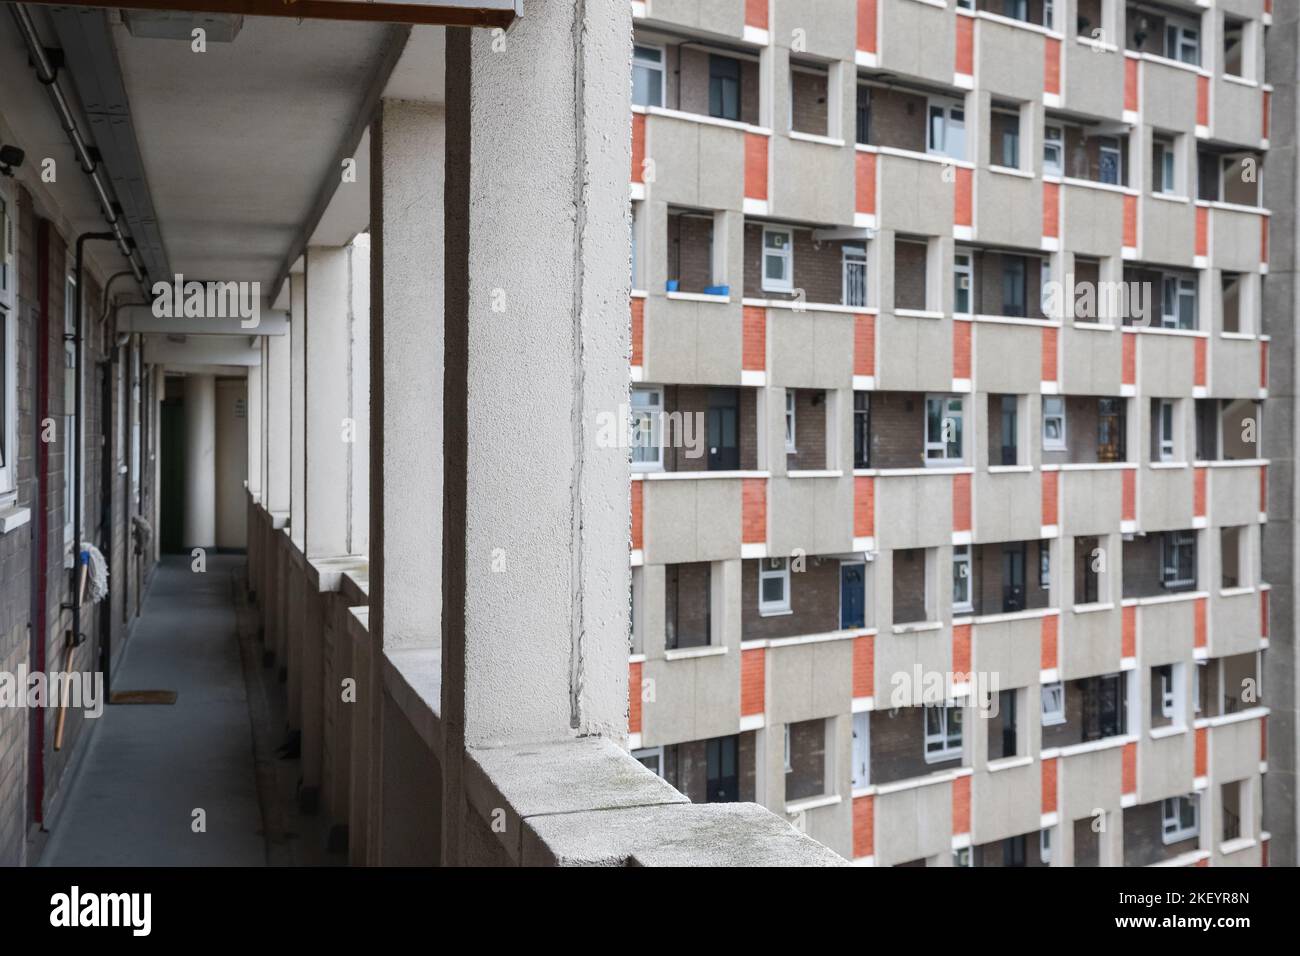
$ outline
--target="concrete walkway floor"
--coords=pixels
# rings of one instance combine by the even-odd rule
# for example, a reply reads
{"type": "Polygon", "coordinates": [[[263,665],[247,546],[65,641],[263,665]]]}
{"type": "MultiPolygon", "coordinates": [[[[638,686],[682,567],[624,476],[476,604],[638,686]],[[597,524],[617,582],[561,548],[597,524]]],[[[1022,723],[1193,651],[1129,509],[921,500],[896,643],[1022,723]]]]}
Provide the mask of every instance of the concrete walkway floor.
{"type": "Polygon", "coordinates": [[[198,865],[203,866],[266,865],[268,858],[254,752],[254,734],[240,646],[237,605],[243,586],[244,557],[208,554],[205,573],[193,573],[188,556],[165,556],[159,565],[135,629],[112,676],[113,690],[176,690],[175,705],[109,705],[97,723],[41,856],[40,866],[198,865]],[[192,826],[198,808],[206,812],[206,832],[195,832],[192,826]]]}

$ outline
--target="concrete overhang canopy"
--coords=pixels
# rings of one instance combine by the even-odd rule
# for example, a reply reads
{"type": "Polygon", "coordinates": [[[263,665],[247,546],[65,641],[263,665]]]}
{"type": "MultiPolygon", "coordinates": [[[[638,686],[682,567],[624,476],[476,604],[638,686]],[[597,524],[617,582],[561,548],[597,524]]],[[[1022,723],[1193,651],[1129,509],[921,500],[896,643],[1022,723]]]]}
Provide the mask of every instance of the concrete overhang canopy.
{"type": "MultiPolygon", "coordinates": [[[[522,0],[405,0],[399,3],[388,0],[179,0],[131,0],[122,6],[128,9],[289,18],[380,22],[477,27],[507,27],[522,13],[522,0]]],[[[103,6],[102,0],[34,0],[39,3],[65,6],[103,6]]]]}

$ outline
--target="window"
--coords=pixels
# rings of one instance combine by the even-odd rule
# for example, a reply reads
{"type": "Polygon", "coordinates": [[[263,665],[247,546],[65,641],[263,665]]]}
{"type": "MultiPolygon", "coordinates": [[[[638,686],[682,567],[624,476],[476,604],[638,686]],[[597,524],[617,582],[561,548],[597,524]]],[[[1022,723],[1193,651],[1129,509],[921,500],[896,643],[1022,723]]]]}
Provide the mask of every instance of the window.
{"type": "Polygon", "coordinates": [[[1164,799],[1162,803],[1162,843],[1168,845],[1196,837],[1199,832],[1199,802],[1195,794],[1164,799]]]}
{"type": "Polygon", "coordinates": [[[632,79],[632,104],[645,107],[662,107],[664,98],[664,50],[660,47],[639,45],[634,45],[632,79]]]}
{"type": "Polygon", "coordinates": [[[953,546],[952,570],[953,606],[953,612],[973,612],[973,607],[971,583],[972,576],[970,546],[966,545],[953,546]]]}
{"type": "Polygon", "coordinates": [[[853,424],[854,446],[854,468],[870,468],[870,393],[859,391],[854,393],[854,415],[853,424]]]}
{"type": "Polygon", "coordinates": [[[1098,141],[1099,159],[1099,182],[1114,185],[1120,185],[1122,178],[1122,155],[1118,139],[1114,137],[1100,137],[1098,141]]]}
{"type": "Polygon", "coordinates": [[[790,230],[765,226],[763,234],[763,256],[762,289],[768,291],[791,292],[793,288],[792,234],[790,230]]]}
{"type": "Polygon", "coordinates": [[[929,122],[927,136],[927,149],[928,153],[944,155],[952,159],[965,160],[965,150],[964,104],[952,101],[938,101],[932,100],[929,104],[929,122]]]}
{"type": "Polygon", "coordinates": [[[871,131],[871,86],[860,83],[857,86],[856,113],[856,142],[863,145],[870,143],[871,131]]]}
{"type": "Polygon", "coordinates": [[[1245,77],[1245,47],[1244,42],[1246,22],[1225,16],[1223,24],[1223,74],[1239,77],[1245,77]]]}
{"type": "Polygon", "coordinates": [[[1051,582],[1050,539],[1041,539],[1038,543],[1039,569],[1039,588],[1045,590],[1050,588],[1051,582]]]}
{"type": "Polygon", "coordinates": [[[1059,681],[1041,685],[1041,726],[1050,726],[1064,724],[1066,720],[1064,693],[1064,682],[1059,681]]]}
{"type": "Polygon", "coordinates": [[[867,259],[865,246],[845,245],[842,249],[842,305],[858,307],[865,307],[867,303],[867,259]]]}
{"type": "Polygon", "coordinates": [[[1026,317],[1026,264],[1024,256],[1001,255],[1002,271],[1002,315],[1012,317],[1026,317]]]}
{"type": "Polygon", "coordinates": [[[1154,408],[1153,421],[1156,444],[1156,459],[1165,462],[1171,462],[1175,460],[1176,447],[1175,414],[1175,404],[1173,400],[1165,399],[1153,399],[1154,408]]]}
{"type": "Polygon", "coordinates": [[[644,748],[632,751],[633,758],[649,769],[658,776],[663,777],[663,746],[650,748],[644,748]]]}
{"type": "Polygon", "coordinates": [[[1018,690],[1012,689],[999,691],[997,715],[988,720],[988,754],[990,759],[1001,759],[1019,756],[1019,741],[1017,710],[1018,690]]]}
{"type": "Polygon", "coordinates": [[[991,165],[1015,169],[1020,168],[1020,111],[1013,104],[996,104],[991,111],[991,124],[992,130],[989,161],[991,165]]]}
{"type": "Polygon", "coordinates": [[[973,278],[971,255],[967,253],[955,253],[954,258],[954,314],[961,315],[971,314],[971,309],[973,278]]]}
{"type": "Polygon", "coordinates": [[[1155,193],[1170,195],[1176,193],[1176,169],[1174,144],[1168,139],[1156,138],[1153,143],[1153,160],[1152,164],[1153,178],[1152,188],[1155,193]]]}
{"type": "Polygon", "coordinates": [[[1194,587],[1196,582],[1196,537],[1193,531],[1165,532],[1162,538],[1162,585],[1167,589],[1182,589],[1194,587]]]}
{"type": "Polygon", "coordinates": [[[791,389],[785,389],[785,439],[786,453],[791,454],[796,453],[797,449],[796,442],[796,406],[797,400],[795,391],[791,389]]]}
{"type": "Polygon", "coordinates": [[[963,427],[963,405],[961,397],[926,395],[926,419],[925,452],[926,464],[941,465],[959,463],[963,460],[962,434],[963,427]]]}
{"type": "Polygon", "coordinates": [[[1039,852],[1040,858],[1040,862],[1045,865],[1049,865],[1052,859],[1051,842],[1051,829],[1040,830],[1040,848],[1039,852]]]}
{"type": "Polygon", "coordinates": [[[1195,329],[1197,324],[1197,306],[1196,283],[1194,277],[1167,275],[1163,277],[1162,292],[1161,327],[1166,328],[1174,328],[1188,330],[1195,329]]]}
{"type": "Polygon", "coordinates": [[[997,414],[1000,434],[1000,448],[995,454],[994,449],[990,446],[990,463],[1005,466],[1014,466],[1018,464],[1019,450],[1018,434],[1019,430],[1018,415],[1019,397],[1014,395],[990,395],[990,415],[997,414]]]}
{"type": "Polygon", "coordinates": [[[1045,451],[1066,451],[1066,410],[1064,396],[1044,396],[1042,402],[1042,446],[1045,451]]]}
{"type": "Polygon", "coordinates": [[[868,786],[870,782],[869,768],[870,762],[869,736],[871,711],[861,711],[852,714],[852,785],[854,789],[868,786]]]}
{"type": "Polygon", "coordinates": [[[1062,177],[1064,169],[1063,161],[1064,149],[1064,140],[1062,126],[1049,124],[1044,127],[1043,168],[1044,175],[1062,177]]]}
{"type": "Polygon", "coordinates": [[[814,719],[786,725],[785,798],[787,802],[821,796],[826,792],[826,723],[824,719],[814,719]]]}
{"type": "Polygon", "coordinates": [[[1242,807],[1246,802],[1243,798],[1243,792],[1246,782],[1239,780],[1221,785],[1222,837],[1224,842],[1234,840],[1243,836],[1242,819],[1242,807]]]}
{"type": "Polygon", "coordinates": [[[1098,399],[1097,454],[1098,462],[1118,462],[1126,460],[1125,419],[1125,399],[1120,398],[1105,397],[1098,399]]]}
{"type": "Polygon", "coordinates": [[[790,613],[790,573],[787,558],[768,558],[760,560],[759,569],[759,611],[761,615],[790,613]]]}
{"type": "Polygon", "coordinates": [[[70,274],[65,279],[64,366],[64,402],[63,429],[60,439],[63,443],[64,523],[64,536],[65,546],[76,550],[78,543],[74,541],[74,504],[77,485],[79,449],[77,445],[77,422],[76,385],[78,373],[75,337],[80,329],[76,309],[76,278],[70,274]]]}
{"type": "Polygon", "coordinates": [[[740,121],[740,91],[741,65],[739,61],[731,57],[711,54],[709,58],[709,108],[711,117],[740,121]]]}
{"type": "Polygon", "coordinates": [[[960,758],[962,754],[962,709],[957,706],[938,705],[934,706],[925,705],[925,718],[924,759],[929,763],[945,761],[960,758]]]}
{"type": "Polygon", "coordinates": [[[712,642],[712,567],[709,561],[664,565],[665,647],[670,650],[710,646],[712,642]]]}
{"type": "Polygon", "coordinates": [[[15,207],[12,203],[7,186],[0,181],[0,503],[13,494],[17,486],[17,356],[16,263],[15,246],[17,228],[15,207]]]}
{"type": "Polygon", "coordinates": [[[1075,538],[1074,547],[1075,579],[1074,604],[1098,604],[1100,592],[1100,575],[1105,566],[1105,554],[1100,547],[1100,538],[1093,536],[1081,536],[1075,538]]]}
{"type": "Polygon", "coordinates": [[[972,848],[968,846],[956,849],[952,851],[953,866],[963,868],[971,868],[973,865],[972,848]]]}
{"type": "Polygon", "coordinates": [[[663,444],[661,431],[663,418],[663,391],[660,387],[633,386],[631,396],[631,429],[632,465],[635,470],[650,470],[663,467],[663,444]]]}
{"type": "Polygon", "coordinates": [[[1165,56],[1192,65],[1199,65],[1199,29],[1193,26],[1175,23],[1167,23],[1165,38],[1165,56]]]}
{"type": "Polygon", "coordinates": [[[1002,7],[1002,13],[1006,17],[1023,21],[1028,21],[1028,0],[1003,0],[1002,7]]]}
{"type": "Polygon", "coordinates": [[[1221,275],[1221,289],[1222,331],[1228,333],[1239,333],[1247,330],[1242,321],[1242,307],[1243,275],[1239,273],[1232,273],[1224,271],[1221,275]]]}
{"type": "Polygon", "coordinates": [[[1156,694],[1158,700],[1159,712],[1161,716],[1172,720],[1178,715],[1176,706],[1177,696],[1175,684],[1175,668],[1171,663],[1153,668],[1156,694]]]}
{"type": "Polygon", "coordinates": [[[1125,672],[1106,675],[1081,679],[1078,683],[1083,696],[1082,704],[1083,742],[1121,735],[1127,731],[1127,677],[1125,672]]]}

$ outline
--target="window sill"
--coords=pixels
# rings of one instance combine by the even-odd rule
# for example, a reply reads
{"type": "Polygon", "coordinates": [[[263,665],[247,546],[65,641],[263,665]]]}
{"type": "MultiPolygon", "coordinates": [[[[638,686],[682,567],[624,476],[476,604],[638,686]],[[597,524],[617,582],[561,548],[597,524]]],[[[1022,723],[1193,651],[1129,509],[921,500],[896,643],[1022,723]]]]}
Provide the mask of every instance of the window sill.
{"type": "Polygon", "coordinates": [[[675,291],[666,292],[666,297],[673,300],[702,302],[720,304],[729,304],[731,300],[730,295],[717,295],[702,293],[695,293],[675,291]]]}
{"type": "Polygon", "coordinates": [[[943,625],[942,621],[935,621],[933,622],[922,622],[899,624],[895,624],[891,626],[892,633],[896,634],[917,633],[942,629],[943,625]]]}
{"type": "Polygon", "coordinates": [[[1188,728],[1184,726],[1172,724],[1160,727],[1154,727],[1149,729],[1149,736],[1153,739],[1163,739],[1178,736],[1184,734],[1188,728]]]}
{"type": "Polygon", "coordinates": [[[1071,328],[1087,331],[1109,332],[1114,330],[1115,326],[1108,323],[1080,321],[1071,321],[1071,328]]]}
{"type": "Polygon", "coordinates": [[[1191,201],[1189,196],[1168,193],[1152,192],[1148,194],[1151,198],[1168,202],[1187,204],[1191,201]]]}
{"type": "Polygon", "coordinates": [[[987,167],[988,171],[997,174],[1032,180],[1035,178],[1032,173],[1012,167],[991,164],[987,167]]]}
{"type": "Polygon", "coordinates": [[[1031,755],[1002,758],[989,761],[987,766],[987,770],[992,773],[1024,767],[1032,765],[1034,759],[1031,755]]]}
{"type": "Polygon", "coordinates": [[[1187,468],[1190,464],[1185,461],[1154,461],[1149,463],[1149,467],[1154,470],[1178,470],[1187,468]]]}
{"type": "Polygon", "coordinates": [[[1110,611],[1114,609],[1114,604],[1111,602],[1095,602],[1086,604],[1074,605],[1072,609],[1075,614],[1081,614],[1110,611]]]}
{"type": "Polygon", "coordinates": [[[760,608],[759,613],[761,617],[771,617],[788,616],[794,614],[791,608],[778,609],[771,609],[765,610],[760,608]]]}
{"type": "Polygon", "coordinates": [[[1226,598],[1253,594],[1255,590],[1254,586],[1234,586],[1236,587],[1221,588],[1218,596],[1226,598]]]}
{"type": "Polygon", "coordinates": [[[1258,843],[1254,838],[1248,837],[1235,838],[1237,839],[1224,842],[1219,845],[1219,852],[1223,855],[1228,855],[1252,848],[1258,843]]]}
{"type": "Polygon", "coordinates": [[[790,130],[788,133],[789,138],[793,140],[807,142],[816,144],[842,148],[845,144],[845,140],[824,135],[803,132],[794,130],[790,130]]]}
{"type": "Polygon", "coordinates": [[[843,476],[843,472],[840,470],[812,469],[814,470],[795,470],[787,471],[786,477],[792,479],[817,478],[839,478],[843,476]]]}
{"type": "Polygon", "coordinates": [[[1240,76],[1225,73],[1220,74],[1219,78],[1226,82],[1250,88],[1258,89],[1258,85],[1257,81],[1240,76]]]}
{"type": "Polygon", "coordinates": [[[1000,465],[996,466],[989,466],[987,470],[989,474],[993,475],[1004,474],[1013,474],[1030,473],[1035,469],[1030,465],[1000,465]]]}
{"type": "Polygon", "coordinates": [[[945,316],[945,312],[920,309],[903,309],[895,308],[894,313],[895,317],[899,317],[925,319],[943,319],[945,316]]]}
{"type": "Polygon", "coordinates": [[[842,802],[842,797],[838,794],[833,794],[802,799],[786,804],[785,813],[792,814],[837,805],[842,802]]]}
{"type": "Polygon", "coordinates": [[[728,648],[724,646],[707,645],[708,646],[679,649],[665,649],[664,654],[665,660],[671,661],[687,659],[720,656],[728,654],[728,648]]]}
{"type": "Polygon", "coordinates": [[[12,505],[0,509],[0,535],[8,533],[30,523],[31,513],[29,508],[12,505]]]}

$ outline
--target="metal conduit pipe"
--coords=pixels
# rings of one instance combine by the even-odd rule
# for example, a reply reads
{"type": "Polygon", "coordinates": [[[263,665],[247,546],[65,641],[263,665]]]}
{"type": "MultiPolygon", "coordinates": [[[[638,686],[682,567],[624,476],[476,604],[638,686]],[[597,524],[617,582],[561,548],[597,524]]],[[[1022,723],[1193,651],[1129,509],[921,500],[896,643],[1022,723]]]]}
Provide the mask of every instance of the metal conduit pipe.
{"type": "Polygon", "coordinates": [[[111,183],[106,180],[102,166],[94,159],[73,115],[71,108],[47,56],[29,12],[23,4],[15,3],[9,5],[14,19],[27,47],[32,65],[38,79],[48,90],[63,129],[68,136],[82,170],[88,175],[102,209],[102,213],[122,254],[125,258],[137,282],[145,284],[145,273],[137,258],[134,241],[126,231],[113,198],[111,183]]]}

